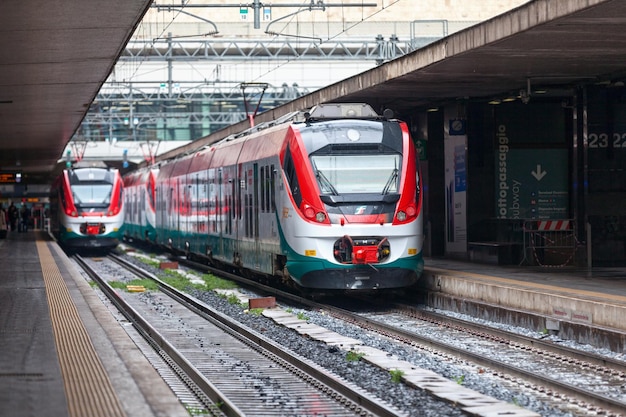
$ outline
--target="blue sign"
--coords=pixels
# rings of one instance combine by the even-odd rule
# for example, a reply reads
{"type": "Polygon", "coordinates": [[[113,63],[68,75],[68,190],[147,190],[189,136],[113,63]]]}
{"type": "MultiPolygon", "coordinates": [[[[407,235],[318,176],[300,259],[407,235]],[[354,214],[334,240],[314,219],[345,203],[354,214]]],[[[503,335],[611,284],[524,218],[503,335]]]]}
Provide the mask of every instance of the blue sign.
{"type": "Polygon", "coordinates": [[[466,120],[462,119],[451,119],[453,120],[449,120],[449,135],[465,135],[466,133],[466,120]]]}

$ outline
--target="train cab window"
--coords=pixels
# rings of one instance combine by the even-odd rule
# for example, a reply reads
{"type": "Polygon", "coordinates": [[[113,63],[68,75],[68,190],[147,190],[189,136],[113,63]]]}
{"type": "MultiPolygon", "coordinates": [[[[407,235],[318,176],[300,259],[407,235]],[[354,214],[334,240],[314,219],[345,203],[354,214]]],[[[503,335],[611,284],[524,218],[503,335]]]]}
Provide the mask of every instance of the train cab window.
{"type": "Polygon", "coordinates": [[[58,196],[60,198],[62,206],[65,208],[68,208],[68,203],[64,191],[63,193],[63,189],[59,189],[58,196]]]}
{"type": "Polygon", "coordinates": [[[289,148],[287,148],[285,156],[283,169],[287,177],[291,192],[295,202],[298,207],[299,207],[302,201],[302,197],[296,171],[295,165],[289,148]]]}
{"type": "Polygon", "coordinates": [[[73,184],[72,189],[73,195],[76,206],[84,208],[91,207],[95,208],[106,207],[109,205],[113,186],[110,184],[82,183],[84,184],[73,184]]]}
{"type": "Polygon", "coordinates": [[[153,176],[150,176],[147,183],[146,187],[148,187],[146,189],[150,204],[154,208],[156,204],[155,200],[155,196],[153,192],[151,191],[155,189],[155,181],[153,176]]]}
{"type": "Polygon", "coordinates": [[[398,193],[399,186],[401,154],[339,154],[331,155],[327,154],[311,155],[310,159],[322,194],[331,195],[375,193],[384,195],[398,193]]]}

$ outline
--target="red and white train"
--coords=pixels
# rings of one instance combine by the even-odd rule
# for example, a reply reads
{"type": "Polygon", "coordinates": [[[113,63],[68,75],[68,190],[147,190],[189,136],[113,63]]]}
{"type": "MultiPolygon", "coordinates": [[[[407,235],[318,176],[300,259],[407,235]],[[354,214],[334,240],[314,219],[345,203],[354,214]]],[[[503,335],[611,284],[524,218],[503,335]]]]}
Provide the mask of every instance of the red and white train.
{"type": "Polygon", "coordinates": [[[51,232],[64,247],[72,249],[86,249],[90,248],[109,249],[116,247],[122,238],[124,222],[124,189],[121,175],[117,169],[100,166],[91,166],[83,164],[63,171],[53,182],[50,192],[50,206],[51,232]]]}
{"type": "MultiPolygon", "coordinates": [[[[294,284],[302,289],[321,290],[375,290],[405,288],[415,283],[423,271],[422,245],[423,239],[422,193],[417,153],[405,122],[376,114],[367,104],[331,104],[318,105],[307,112],[296,112],[274,122],[258,125],[238,135],[226,138],[193,154],[162,162],[159,167],[155,187],[155,242],[190,257],[202,258],[213,264],[261,274],[294,284]]],[[[152,201],[149,197],[132,197],[134,186],[149,192],[151,187],[147,171],[126,178],[127,206],[153,210],[151,204],[133,205],[138,201],[152,201]]],[[[143,213],[136,213],[126,225],[127,231],[145,217],[143,213]]],[[[140,231],[134,237],[146,237],[148,232],[140,231]]]]}

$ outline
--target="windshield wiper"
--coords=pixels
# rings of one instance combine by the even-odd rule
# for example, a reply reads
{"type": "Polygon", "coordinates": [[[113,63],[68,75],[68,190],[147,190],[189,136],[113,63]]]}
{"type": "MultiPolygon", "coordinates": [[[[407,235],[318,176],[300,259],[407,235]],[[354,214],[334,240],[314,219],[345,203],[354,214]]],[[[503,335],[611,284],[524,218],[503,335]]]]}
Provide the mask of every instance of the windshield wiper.
{"type": "Polygon", "coordinates": [[[316,174],[316,177],[320,183],[323,189],[325,186],[330,192],[333,195],[339,195],[338,191],[335,188],[328,178],[323,174],[323,172],[318,169],[316,163],[312,160],[312,164],[316,174]]]}
{"type": "Polygon", "coordinates": [[[337,191],[333,185],[328,179],[321,171],[317,170],[316,171],[316,176],[323,186],[324,187],[325,187],[329,190],[332,195],[339,195],[338,191],[337,191]]]}
{"type": "Polygon", "coordinates": [[[396,168],[395,167],[386,183],[385,187],[383,189],[382,194],[384,195],[388,194],[391,187],[397,179],[398,177],[398,169],[396,168]]]}

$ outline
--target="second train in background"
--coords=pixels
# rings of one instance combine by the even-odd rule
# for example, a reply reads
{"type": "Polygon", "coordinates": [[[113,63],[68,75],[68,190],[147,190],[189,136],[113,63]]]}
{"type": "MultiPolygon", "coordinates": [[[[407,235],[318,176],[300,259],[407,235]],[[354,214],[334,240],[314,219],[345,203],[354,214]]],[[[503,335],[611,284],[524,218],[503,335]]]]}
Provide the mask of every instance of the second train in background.
{"type": "Polygon", "coordinates": [[[72,168],[63,170],[53,183],[50,190],[50,231],[64,248],[74,250],[97,249],[110,250],[116,247],[123,236],[122,231],[124,220],[124,190],[120,173],[117,169],[108,167],[101,163],[79,163],[75,164],[72,168]]]}

